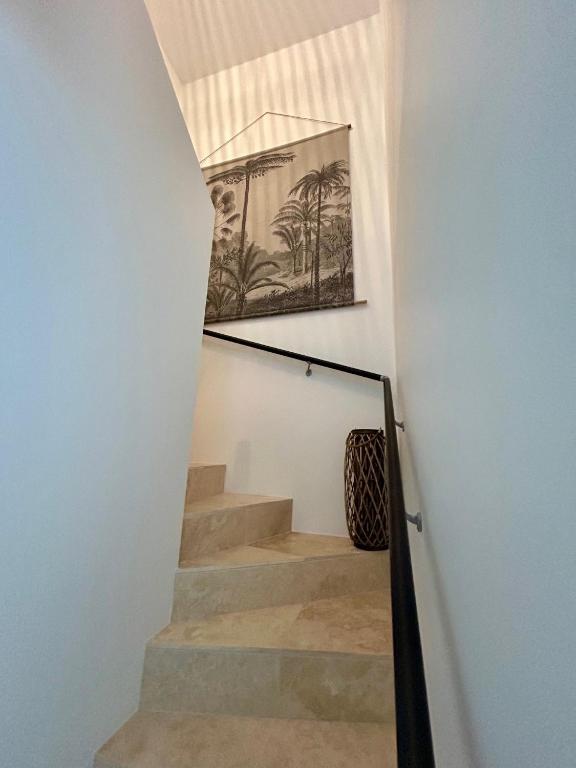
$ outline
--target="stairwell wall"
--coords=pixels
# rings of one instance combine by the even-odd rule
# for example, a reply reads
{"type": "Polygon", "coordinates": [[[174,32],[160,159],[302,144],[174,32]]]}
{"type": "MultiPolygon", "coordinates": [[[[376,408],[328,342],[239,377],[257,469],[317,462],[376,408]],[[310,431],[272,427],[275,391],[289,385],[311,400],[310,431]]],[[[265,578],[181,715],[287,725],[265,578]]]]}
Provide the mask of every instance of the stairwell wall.
{"type": "MultiPolygon", "coordinates": [[[[365,306],[213,325],[215,330],[394,376],[391,271],[386,210],[387,181],[383,126],[382,39],[378,16],[374,16],[183,86],[182,108],[197,154],[202,158],[263,112],[272,111],[353,124],[350,132],[356,297],[369,300],[365,306]]],[[[345,437],[353,427],[378,427],[384,423],[381,386],[316,368],[311,378],[304,377],[305,365],[208,340],[203,345],[200,382],[191,456],[196,460],[228,463],[227,485],[235,490],[294,495],[296,530],[344,535],[343,460],[345,437]]],[[[331,127],[275,118],[261,123],[262,135],[252,131],[228,148],[229,156],[237,156],[331,127]]]]}
{"type": "Polygon", "coordinates": [[[143,4],[137,0],[62,3],[6,0],[0,6],[0,230],[2,374],[0,378],[1,443],[0,474],[0,763],[7,768],[89,768],[95,750],[136,710],[145,641],[169,621],[174,569],[177,563],[195,385],[211,233],[211,204],[143,4]]]}
{"type": "Polygon", "coordinates": [[[576,675],[572,649],[576,631],[575,484],[576,424],[574,385],[576,378],[576,217],[576,15],[572,1],[505,3],[451,0],[386,0],[390,27],[405,30],[404,86],[392,91],[396,111],[403,101],[401,124],[394,127],[400,138],[397,217],[394,242],[396,331],[399,393],[408,429],[402,439],[403,467],[409,511],[423,510],[424,534],[411,534],[438,767],[447,768],[572,768],[576,751],[576,675]]]}

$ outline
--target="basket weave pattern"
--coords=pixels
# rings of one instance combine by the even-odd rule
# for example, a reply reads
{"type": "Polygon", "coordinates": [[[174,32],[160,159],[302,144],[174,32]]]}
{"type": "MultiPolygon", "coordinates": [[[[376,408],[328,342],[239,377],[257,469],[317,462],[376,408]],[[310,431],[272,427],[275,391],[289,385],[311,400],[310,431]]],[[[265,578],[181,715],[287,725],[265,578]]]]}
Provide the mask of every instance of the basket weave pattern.
{"type": "Polygon", "coordinates": [[[379,550],[388,549],[389,543],[388,514],[388,499],[384,471],[385,449],[385,438],[381,429],[352,430],[346,441],[345,468],[345,493],[347,526],[351,540],[357,548],[368,550],[379,550]]]}

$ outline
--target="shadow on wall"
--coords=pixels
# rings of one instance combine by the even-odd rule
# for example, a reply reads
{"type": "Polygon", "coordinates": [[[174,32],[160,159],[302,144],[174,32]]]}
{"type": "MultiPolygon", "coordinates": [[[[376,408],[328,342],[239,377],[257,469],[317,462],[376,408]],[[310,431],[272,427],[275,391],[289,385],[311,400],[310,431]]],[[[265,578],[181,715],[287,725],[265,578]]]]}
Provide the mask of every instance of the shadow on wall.
{"type": "Polygon", "coordinates": [[[247,481],[250,482],[250,471],[252,463],[252,448],[249,440],[240,440],[236,446],[232,464],[230,469],[235,476],[239,476],[247,478],[247,481]]]}
{"type": "Polygon", "coordinates": [[[479,759],[478,746],[475,741],[471,727],[472,715],[467,700],[455,635],[436,555],[433,526],[428,525],[428,510],[421,494],[417,471],[410,445],[409,427],[405,432],[401,433],[399,441],[404,492],[407,512],[411,514],[422,513],[423,531],[419,535],[410,525],[410,537],[420,625],[423,642],[429,704],[433,731],[437,752],[436,757],[439,763],[443,756],[440,751],[447,742],[445,735],[448,727],[455,735],[455,743],[460,743],[459,750],[467,756],[466,765],[472,768],[479,759]],[[435,652],[439,648],[449,648],[449,656],[435,652]],[[435,726],[441,727],[443,739],[439,738],[435,726]],[[451,686],[451,691],[446,691],[447,686],[451,686]]]}
{"type": "Polygon", "coordinates": [[[280,50],[379,13],[379,0],[292,0],[288,3],[277,0],[245,0],[241,3],[231,3],[224,0],[196,0],[192,3],[175,0],[145,0],[161,43],[170,53],[181,82],[189,82],[280,50]]]}

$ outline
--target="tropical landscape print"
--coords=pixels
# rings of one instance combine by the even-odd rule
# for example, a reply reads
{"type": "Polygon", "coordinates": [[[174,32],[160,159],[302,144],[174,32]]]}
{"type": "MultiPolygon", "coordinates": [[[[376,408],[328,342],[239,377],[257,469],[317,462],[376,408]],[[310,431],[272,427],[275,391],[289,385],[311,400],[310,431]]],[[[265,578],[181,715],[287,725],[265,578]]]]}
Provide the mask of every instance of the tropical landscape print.
{"type": "Polygon", "coordinates": [[[306,310],[348,305],[354,302],[351,205],[349,169],[348,130],[344,128],[282,147],[203,169],[215,211],[214,229],[205,318],[206,323],[306,310]]]}

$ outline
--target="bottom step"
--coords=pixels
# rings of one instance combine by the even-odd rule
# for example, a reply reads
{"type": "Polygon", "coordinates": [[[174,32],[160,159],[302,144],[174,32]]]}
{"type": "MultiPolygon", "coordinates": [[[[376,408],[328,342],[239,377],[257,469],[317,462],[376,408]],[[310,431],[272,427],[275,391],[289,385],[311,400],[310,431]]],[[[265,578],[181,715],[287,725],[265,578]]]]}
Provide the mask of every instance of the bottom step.
{"type": "Polygon", "coordinates": [[[392,768],[397,765],[393,726],[385,724],[330,722],[239,717],[139,712],[99,751],[95,759],[94,768],[281,768],[392,768]]]}

